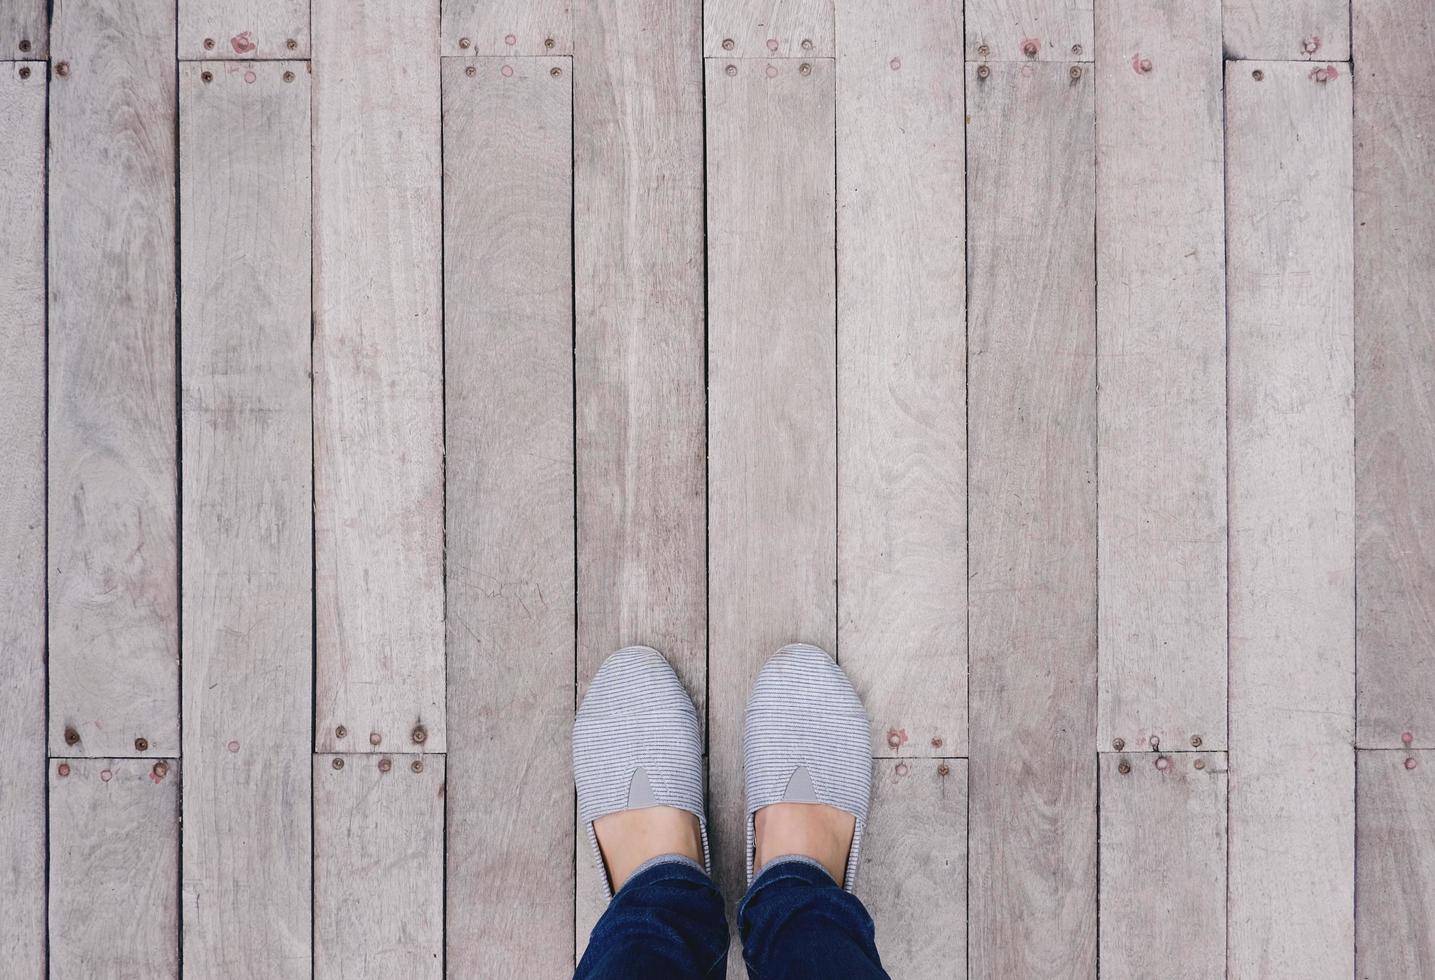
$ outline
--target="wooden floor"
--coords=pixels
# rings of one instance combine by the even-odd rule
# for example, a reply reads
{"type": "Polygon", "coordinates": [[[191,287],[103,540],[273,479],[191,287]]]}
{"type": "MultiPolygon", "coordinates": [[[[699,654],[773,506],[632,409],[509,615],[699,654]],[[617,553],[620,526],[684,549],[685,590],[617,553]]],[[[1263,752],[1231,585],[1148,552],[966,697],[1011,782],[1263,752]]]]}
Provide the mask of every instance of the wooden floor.
{"type": "Polygon", "coordinates": [[[756,669],[779,644],[802,639],[836,651],[872,713],[876,798],[859,885],[896,978],[1430,978],[1435,962],[1435,4],[1408,0],[922,0],[0,0],[0,279],[0,971],[8,978],[547,978],[567,975],[602,905],[575,817],[567,735],[576,699],[604,655],[625,643],[656,645],[678,668],[706,719],[716,873],[730,901],[741,892],[741,711],[756,669]]]}

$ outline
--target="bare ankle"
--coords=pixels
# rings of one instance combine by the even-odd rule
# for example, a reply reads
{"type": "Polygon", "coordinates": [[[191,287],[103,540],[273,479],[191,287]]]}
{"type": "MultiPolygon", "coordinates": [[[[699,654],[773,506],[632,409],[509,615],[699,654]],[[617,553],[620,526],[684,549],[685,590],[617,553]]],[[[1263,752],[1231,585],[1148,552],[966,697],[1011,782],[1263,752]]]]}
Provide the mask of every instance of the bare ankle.
{"type": "Polygon", "coordinates": [[[791,855],[799,855],[817,861],[840,887],[844,882],[846,866],[855,830],[855,819],[852,814],[824,804],[780,803],[761,808],[755,815],[755,870],[775,858],[791,855]]]}

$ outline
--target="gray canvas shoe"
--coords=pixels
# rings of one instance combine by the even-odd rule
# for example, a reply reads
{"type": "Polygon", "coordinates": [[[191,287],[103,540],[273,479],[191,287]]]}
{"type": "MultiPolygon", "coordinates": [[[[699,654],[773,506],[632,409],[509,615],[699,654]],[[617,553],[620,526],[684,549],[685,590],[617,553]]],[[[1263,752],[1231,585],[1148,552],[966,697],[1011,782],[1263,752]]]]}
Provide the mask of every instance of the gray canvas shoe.
{"type": "Polygon", "coordinates": [[[664,805],[692,812],[698,819],[702,838],[704,871],[711,871],[703,788],[702,740],[695,708],[682,683],[663,656],[652,648],[636,646],[622,649],[608,657],[597,671],[575,718],[572,747],[579,817],[588,834],[606,898],[612,898],[612,891],[593,824],[597,819],[620,811],[664,805]]]}
{"type": "Polygon", "coordinates": [[[755,875],[755,812],[775,803],[822,803],[855,816],[855,831],[845,870],[844,890],[853,891],[861,843],[869,811],[872,788],[869,720],[859,698],[844,672],[825,651],[805,643],[784,646],[762,667],[747,705],[744,736],[746,799],[746,853],[747,881],[750,886],[755,875]]]}

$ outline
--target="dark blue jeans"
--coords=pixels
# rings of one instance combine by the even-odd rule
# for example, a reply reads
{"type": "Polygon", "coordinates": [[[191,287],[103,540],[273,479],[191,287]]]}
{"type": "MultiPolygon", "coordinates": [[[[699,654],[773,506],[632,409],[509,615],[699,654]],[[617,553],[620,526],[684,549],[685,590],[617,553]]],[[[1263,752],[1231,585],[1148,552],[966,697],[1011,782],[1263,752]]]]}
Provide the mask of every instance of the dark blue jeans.
{"type": "MultiPolygon", "coordinates": [[[[701,980],[725,978],[729,938],[723,898],[710,878],[690,862],[664,861],[639,870],[619,890],[593,931],[574,980],[701,980]]],[[[873,922],[859,900],[836,886],[831,877],[817,865],[800,859],[773,862],[757,877],[738,907],[738,924],[750,980],[888,980],[875,948],[873,922]]]]}

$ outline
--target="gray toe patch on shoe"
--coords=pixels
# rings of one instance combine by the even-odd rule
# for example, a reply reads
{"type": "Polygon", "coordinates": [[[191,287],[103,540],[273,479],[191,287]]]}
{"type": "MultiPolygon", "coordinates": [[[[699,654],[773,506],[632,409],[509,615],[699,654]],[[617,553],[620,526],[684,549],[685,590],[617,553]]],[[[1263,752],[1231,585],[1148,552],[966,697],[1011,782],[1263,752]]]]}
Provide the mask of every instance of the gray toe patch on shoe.
{"type": "Polygon", "coordinates": [[[641,809],[659,805],[654,795],[650,782],[644,769],[639,767],[634,772],[630,782],[627,800],[627,809],[641,809]]]}
{"type": "Polygon", "coordinates": [[[793,773],[788,782],[782,802],[817,804],[822,803],[817,795],[807,768],[800,765],[793,773]]]}

